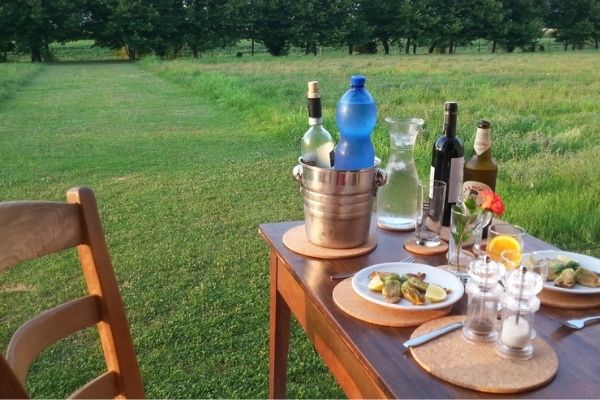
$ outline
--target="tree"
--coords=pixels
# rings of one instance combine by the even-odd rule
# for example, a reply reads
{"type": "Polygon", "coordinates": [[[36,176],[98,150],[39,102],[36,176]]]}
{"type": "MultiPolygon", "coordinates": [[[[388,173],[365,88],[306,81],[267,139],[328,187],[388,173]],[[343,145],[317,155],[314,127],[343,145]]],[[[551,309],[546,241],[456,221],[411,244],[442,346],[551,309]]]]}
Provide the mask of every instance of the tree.
{"type": "Polygon", "coordinates": [[[493,40],[495,36],[502,32],[501,28],[504,15],[500,1],[496,0],[462,0],[457,3],[458,9],[458,14],[461,21],[462,28],[459,34],[461,44],[471,43],[476,40],[481,39],[493,40]]]}
{"type": "Polygon", "coordinates": [[[502,0],[503,12],[503,17],[502,24],[504,28],[500,35],[495,40],[509,52],[513,52],[518,46],[526,50],[533,48],[537,39],[540,37],[548,11],[548,5],[547,0],[502,0]]]}
{"type": "Polygon", "coordinates": [[[30,52],[32,62],[50,61],[52,57],[49,46],[53,42],[59,42],[64,43],[68,41],[79,39],[83,36],[82,24],[85,17],[85,0],[27,0],[23,1],[13,0],[5,0],[2,8],[8,13],[12,27],[14,40],[13,44],[20,52],[30,52]]]}
{"type": "Polygon", "coordinates": [[[566,50],[570,44],[574,48],[582,48],[585,42],[594,38],[595,27],[594,22],[595,13],[594,6],[600,4],[598,0],[550,0],[550,11],[548,17],[548,26],[555,29],[555,40],[564,44],[566,50]]]}
{"type": "Polygon", "coordinates": [[[169,54],[176,56],[183,45],[186,31],[186,17],[188,16],[184,7],[184,0],[152,0],[153,6],[157,13],[159,23],[152,26],[150,41],[151,47],[155,54],[163,58],[169,54]]]}
{"type": "Polygon", "coordinates": [[[15,2],[14,1],[0,4],[0,62],[5,62],[7,59],[7,53],[14,50],[17,37],[16,20],[18,14],[15,2]]]}
{"type": "Polygon", "coordinates": [[[226,46],[235,43],[242,31],[236,27],[236,22],[240,21],[240,15],[236,13],[234,5],[231,1],[227,2],[220,0],[187,0],[185,3],[186,21],[185,34],[185,41],[193,52],[193,55],[196,59],[200,53],[216,48],[226,46]]]}
{"type": "Polygon", "coordinates": [[[342,0],[332,0],[328,1],[316,0],[304,0],[296,16],[293,32],[292,44],[298,47],[304,48],[306,54],[312,54],[316,55],[318,46],[326,46],[335,44],[340,42],[341,32],[339,27],[343,26],[344,19],[347,15],[346,2],[342,0]]]}
{"type": "Polygon", "coordinates": [[[593,24],[592,39],[594,41],[594,45],[595,49],[599,49],[600,35],[600,1],[596,0],[597,1],[593,1],[590,9],[590,13],[589,18],[591,23],[593,24]]]}
{"type": "Polygon", "coordinates": [[[364,17],[364,14],[361,8],[361,2],[353,0],[345,0],[341,6],[343,15],[341,17],[339,40],[340,40],[339,44],[343,44],[347,45],[349,54],[353,54],[356,48],[372,41],[373,35],[373,30],[364,17]]]}
{"type": "Polygon", "coordinates": [[[366,1],[362,3],[361,11],[365,20],[371,29],[374,37],[380,41],[383,45],[385,54],[389,54],[391,41],[397,36],[399,22],[398,9],[401,3],[401,0],[380,0],[378,1],[366,1]]]}
{"type": "Polygon", "coordinates": [[[398,8],[398,22],[394,40],[399,43],[404,39],[404,52],[408,55],[412,44],[413,53],[416,53],[416,47],[419,41],[427,30],[429,26],[433,25],[435,21],[429,8],[431,4],[427,1],[411,0],[403,0],[398,8]]]}
{"type": "Polygon", "coordinates": [[[428,4],[428,8],[430,15],[430,24],[423,33],[423,38],[429,47],[429,53],[431,53],[437,48],[440,53],[445,53],[448,51],[452,53],[457,42],[461,40],[461,33],[463,28],[459,13],[458,3],[462,0],[427,0],[428,4]]]}
{"type": "Polygon", "coordinates": [[[302,4],[294,0],[267,0],[256,3],[258,19],[255,26],[255,34],[256,40],[264,44],[271,55],[278,56],[287,55],[292,41],[294,40],[294,26],[298,14],[302,4]]]}
{"type": "Polygon", "coordinates": [[[90,13],[87,23],[88,28],[92,33],[97,45],[114,49],[125,48],[130,60],[134,60],[142,55],[151,53],[156,46],[155,35],[160,26],[160,15],[151,2],[140,0],[95,0],[88,5],[90,13]]]}

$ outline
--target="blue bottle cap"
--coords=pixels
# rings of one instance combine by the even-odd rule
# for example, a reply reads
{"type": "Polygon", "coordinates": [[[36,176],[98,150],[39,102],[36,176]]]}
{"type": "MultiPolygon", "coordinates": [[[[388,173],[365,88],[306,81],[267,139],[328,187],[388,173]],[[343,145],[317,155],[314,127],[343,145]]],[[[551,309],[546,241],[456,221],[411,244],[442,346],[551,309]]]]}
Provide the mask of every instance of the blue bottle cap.
{"type": "Polygon", "coordinates": [[[363,87],[365,86],[366,78],[362,75],[353,75],[350,80],[352,86],[355,87],[363,87]]]}

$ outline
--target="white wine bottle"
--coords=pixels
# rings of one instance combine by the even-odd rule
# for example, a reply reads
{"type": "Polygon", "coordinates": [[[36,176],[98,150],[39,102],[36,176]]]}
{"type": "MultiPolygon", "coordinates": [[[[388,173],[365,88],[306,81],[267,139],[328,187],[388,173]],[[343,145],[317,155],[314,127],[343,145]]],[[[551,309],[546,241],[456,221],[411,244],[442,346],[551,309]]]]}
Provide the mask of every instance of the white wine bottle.
{"type": "Polygon", "coordinates": [[[323,126],[321,100],[319,90],[318,81],[312,81],[308,83],[308,100],[309,128],[304,135],[302,139],[301,150],[301,160],[306,164],[323,168],[330,168],[332,164],[331,158],[334,147],[334,142],[329,132],[323,126]]]}
{"type": "Polygon", "coordinates": [[[470,159],[464,164],[462,193],[464,198],[472,196],[476,196],[484,190],[490,190],[495,191],[498,168],[496,160],[492,157],[491,142],[491,125],[489,121],[485,120],[481,120],[478,124],[473,149],[473,153],[470,159]]]}

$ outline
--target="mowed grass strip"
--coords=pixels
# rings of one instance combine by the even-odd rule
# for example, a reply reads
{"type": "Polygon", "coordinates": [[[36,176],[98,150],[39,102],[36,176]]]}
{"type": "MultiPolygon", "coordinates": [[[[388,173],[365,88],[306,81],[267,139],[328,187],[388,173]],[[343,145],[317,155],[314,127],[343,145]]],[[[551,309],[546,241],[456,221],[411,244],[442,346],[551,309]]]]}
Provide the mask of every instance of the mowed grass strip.
{"type": "MultiPolygon", "coordinates": [[[[250,124],[228,109],[200,97],[188,89],[160,79],[132,64],[50,65],[0,107],[2,200],[23,198],[62,200],[68,187],[85,184],[95,188],[110,249],[130,321],[148,396],[156,398],[243,397],[266,397],[267,384],[268,298],[267,250],[257,232],[259,222],[302,217],[296,188],[290,177],[292,147],[253,130],[250,124]]],[[[83,282],[70,253],[13,269],[0,277],[1,343],[5,345],[18,323],[39,311],[38,303],[48,306],[83,293],[83,282]]],[[[51,348],[32,369],[29,388],[36,397],[62,397],[102,368],[102,360],[84,347],[96,336],[92,330],[51,348]],[[76,345],[76,353],[69,352],[68,345],[76,345]]],[[[300,344],[300,366],[291,375],[300,385],[290,393],[297,397],[340,397],[341,393],[331,378],[323,379],[324,368],[306,340],[300,344]]]]}

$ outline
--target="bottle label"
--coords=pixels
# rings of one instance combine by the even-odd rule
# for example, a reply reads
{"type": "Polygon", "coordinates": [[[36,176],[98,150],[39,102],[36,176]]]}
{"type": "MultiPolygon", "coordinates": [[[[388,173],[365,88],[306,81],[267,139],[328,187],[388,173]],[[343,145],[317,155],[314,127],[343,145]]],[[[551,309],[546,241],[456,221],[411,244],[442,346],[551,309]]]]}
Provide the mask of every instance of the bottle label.
{"type": "Polygon", "coordinates": [[[476,134],[474,145],[474,150],[477,155],[480,155],[486,151],[491,147],[491,129],[486,129],[478,128],[476,134]]]}
{"type": "Polygon", "coordinates": [[[472,196],[476,197],[482,192],[486,190],[492,190],[491,187],[484,183],[476,181],[464,181],[462,188],[462,195],[464,199],[472,196]]]}
{"type": "Polygon", "coordinates": [[[429,186],[429,198],[431,199],[433,196],[433,185],[435,178],[435,167],[433,166],[430,167],[429,186]]]}
{"type": "Polygon", "coordinates": [[[320,126],[323,122],[323,119],[321,118],[317,118],[309,117],[308,120],[309,125],[312,126],[317,125],[319,124],[320,126]]]}
{"type": "Polygon", "coordinates": [[[464,157],[451,158],[450,172],[448,184],[448,203],[456,203],[460,197],[462,185],[463,175],[464,161],[464,157]]]}

